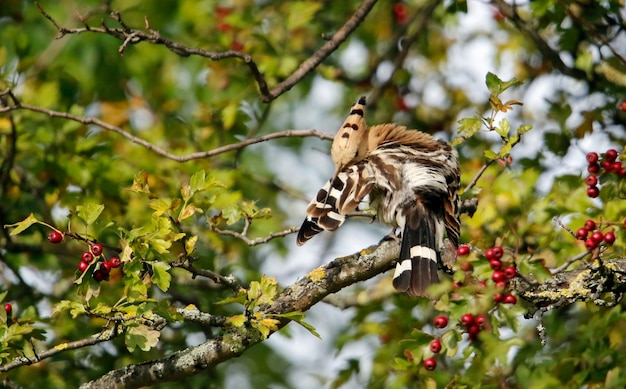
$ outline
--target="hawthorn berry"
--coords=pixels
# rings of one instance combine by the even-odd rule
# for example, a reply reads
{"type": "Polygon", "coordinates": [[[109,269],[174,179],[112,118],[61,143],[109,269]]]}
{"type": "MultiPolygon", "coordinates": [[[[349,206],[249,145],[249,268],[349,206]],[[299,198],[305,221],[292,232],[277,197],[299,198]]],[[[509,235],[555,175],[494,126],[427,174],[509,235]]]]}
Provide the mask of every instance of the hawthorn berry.
{"type": "Polygon", "coordinates": [[[92,277],[98,282],[104,281],[106,278],[107,274],[101,268],[93,272],[92,277]]]}
{"type": "Polygon", "coordinates": [[[474,317],[471,313],[467,313],[462,315],[460,320],[463,325],[467,327],[472,326],[470,325],[474,324],[474,317]]]}
{"type": "Polygon", "coordinates": [[[93,259],[93,254],[90,252],[83,252],[81,257],[81,261],[86,263],[89,264],[93,259]]]}
{"type": "Polygon", "coordinates": [[[465,256],[469,255],[470,251],[470,247],[467,245],[462,245],[457,248],[457,255],[460,256],[465,256]]]}
{"type": "Polygon", "coordinates": [[[495,270],[492,274],[491,278],[495,283],[500,282],[505,280],[505,275],[503,271],[499,270],[495,270]]]}
{"type": "Polygon", "coordinates": [[[116,257],[112,257],[109,261],[111,268],[116,268],[120,267],[122,263],[120,259],[121,258],[116,257]]]}
{"type": "Polygon", "coordinates": [[[440,315],[434,318],[434,326],[437,328],[444,328],[446,327],[448,323],[448,319],[446,316],[440,315]]]}
{"type": "Polygon", "coordinates": [[[103,246],[100,244],[96,243],[92,245],[91,246],[91,252],[94,256],[98,256],[102,254],[103,250],[103,246]]]}
{"type": "Polygon", "coordinates": [[[616,237],[613,231],[609,231],[604,234],[603,239],[608,245],[612,245],[615,241],[616,237]]]}
{"type": "Polygon", "coordinates": [[[404,24],[407,22],[408,12],[407,7],[404,3],[400,2],[399,2],[395,4],[393,9],[396,20],[399,24],[404,24]]]}
{"type": "Polygon", "coordinates": [[[589,219],[587,220],[586,220],[584,224],[584,228],[585,228],[590,231],[595,229],[596,228],[596,224],[594,220],[589,219]]]}
{"type": "Polygon", "coordinates": [[[585,240],[585,245],[587,249],[592,250],[596,248],[597,247],[597,243],[593,240],[590,238],[585,240]]]}
{"type": "Polygon", "coordinates": [[[506,288],[507,284],[507,282],[505,281],[497,281],[499,282],[495,282],[495,286],[496,290],[504,290],[506,288]]]}
{"type": "Polygon", "coordinates": [[[613,162],[605,159],[601,164],[601,167],[605,169],[606,171],[611,172],[613,167],[613,162]]]}
{"type": "Polygon", "coordinates": [[[493,249],[493,253],[496,259],[501,259],[504,253],[503,248],[499,246],[494,246],[493,249]]]}
{"type": "Polygon", "coordinates": [[[597,244],[601,243],[603,240],[603,236],[602,232],[598,231],[594,231],[590,237],[590,239],[594,241],[597,244]]]}
{"type": "Polygon", "coordinates": [[[52,231],[50,231],[47,238],[50,242],[56,244],[56,243],[60,243],[63,239],[63,234],[58,231],[54,230],[52,231]]]}
{"type": "Polygon", "coordinates": [[[496,258],[495,253],[493,248],[490,248],[486,249],[484,254],[485,254],[486,259],[490,261],[499,258],[496,258]]]}
{"type": "Polygon", "coordinates": [[[12,313],[12,305],[10,303],[6,303],[4,304],[4,308],[5,310],[7,315],[11,315],[12,313]]]}
{"type": "Polygon", "coordinates": [[[599,157],[598,153],[594,152],[588,152],[586,156],[587,161],[589,164],[593,164],[599,161],[599,157]]]}
{"type": "Polygon", "coordinates": [[[516,268],[513,266],[507,266],[503,271],[504,275],[507,280],[511,280],[511,279],[515,278],[516,274],[516,268]]]}
{"type": "Polygon", "coordinates": [[[423,362],[423,364],[426,370],[432,371],[436,369],[437,364],[436,360],[432,357],[428,357],[430,358],[426,358],[423,362]]]}
{"type": "Polygon", "coordinates": [[[599,189],[595,186],[589,186],[587,190],[587,196],[591,198],[597,198],[599,195],[599,189]]]}
{"type": "Polygon", "coordinates": [[[500,260],[496,259],[491,259],[489,263],[490,263],[490,267],[494,270],[500,270],[502,267],[502,263],[500,260]]]}
{"type": "Polygon", "coordinates": [[[515,305],[517,301],[516,297],[512,294],[507,294],[504,298],[503,302],[505,303],[503,304],[508,304],[515,305]]]}
{"type": "Polygon", "coordinates": [[[480,327],[476,324],[475,323],[468,327],[467,331],[471,340],[474,340],[480,331],[480,327]]]}
{"type": "Polygon", "coordinates": [[[467,261],[461,261],[459,267],[460,269],[465,272],[469,272],[469,271],[473,270],[473,266],[471,262],[467,261]]]}
{"type": "Polygon", "coordinates": [[[109,274],[112,267],[109,261],[106,261],[102,262],[100,269],[106,273],[107,274],[109,274]]]}
{"type": "Polygon", "coordinates": [[[89,265],[89,263],[88,262],[80,261],[78,265],[78,270],[82,273],[83,273],[88,269],[89,265]]]}
{"type": "Polygon", "coordinates": [[[440,352],[442,348],[442,346],[440,340],[436,339],[430,343],[430,350],[435,354],[440,352]]]}
{"type": "Polygon", "coordinates": [[[626,229],[626,219],[624,219],[623,224],[623,228],[626,229]]]}
{"type": "Polygon", "coordinates": [[[505,297],[506,296],[502,293],[496,293],[493,298],[494,302],[496,303],[500,303],[504,301],[505,297]]]}
{"type": "Polygon", "coordinates": [[[476,324],[481,328],[482,328],[486,325],[488,321],[488,317],[487,316],[483,314],[484,315],[478,315],[475,320],[476,324]]]}
{"type": "Polygon", "coordinates": [[[609,161],[610,162],[614,162],[616,159],[618,155],[618,154],[617,150],[614,149],[610,149],[605,152],[605,160],[609,161]]]}
{"type": "Polygon", "coordinates": [[[583,227],[581,227],[576,231],[576,235],[575,235],[578,240],[586,240],[589,232],[589,230],[583,227]]]}
{"type": "Polygon", "coordinates": [[[588,165],[587,170],[588,172],[592,174],[596,174],[600,172],[600,165],[596,162],[597,163],[590,164],[588,165]]]}
{"type": "Polygon", "coordinates": [[[598,182],[598,180],[596,176],[594,175],[590,175],[586,177],[585,181],[586,185],[591,186],[596,186],[598,182]]]}

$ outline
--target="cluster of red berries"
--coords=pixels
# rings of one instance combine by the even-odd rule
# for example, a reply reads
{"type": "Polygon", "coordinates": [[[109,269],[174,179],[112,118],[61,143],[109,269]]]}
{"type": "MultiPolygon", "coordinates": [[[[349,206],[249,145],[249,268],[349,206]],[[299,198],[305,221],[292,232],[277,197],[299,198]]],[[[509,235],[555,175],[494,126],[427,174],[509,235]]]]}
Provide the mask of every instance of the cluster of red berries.
{"type": "MultiPolygon", "coordinates": [[[[494,246],[485,250],[484,254],[492,270],[491,279],[494,282],[497,292],[494,296],[495,303],[516,304],[517,299],[512,293],[505,293],[509,283],[518,274],[515,266],[511,264],[505,266],[502,261],[504,251],[502,247],[498,246],[494,246]]],[[[460,245],[457,250],[458,257],[468,256],[471,251],[469,245],[460,245]]],[[[472,271],[472,264],[468,261],[463,261],[460,266],[462,271],[472,271]]],[[[479,285],[486,287],[486,281],[480,281],[479,285]]]]}
{"type": "Polygon", "coordinates": [[[585,180],[587,187],[587,197],[594,198],[598,197],[600,192],[597,186],[599,181],[598,177],[602,172],[611,173],[617,175],[622,178],[626,178],[626,169],[622,163],[623,162],[617,160],[619,154],[617,150],[613,149],[610,149],[605,152],[601,161],[598,153],[594,152],[589,152],[586,156],[588,164],[587,170],[589,174],[585,180]]]}
{"type": "Polygon", "coordinates": [[[94,261],[97,263],[97,267],[92,274],[92,277],[99,282],[107,280],[111,269],[121,267],[121,260],[117,257],[113,257],[108,260],[102,255],[103,251],[102,244],[95,243],[90,246],[90,251],[83,252],[81,256],[81,260],[78,265],[78,269],[82,274],[87,270],[94,261]]]}
{"type": "MultiPolygon", "coordinates": [[[[587,249],[592,250],[596,248],[603,242],[608,245],[612,245],[616,239],[615,233],[612,231],[608,231],[603,234],[600,230],[596,230],[596,223],[592,220],[587,220],[584,224],[584,226],[580,228],[576,231],[575,236],[578,240],[583,240],[587,249]]],[[[626,219],[625,221],[625,229],[626,227],[626,219]]]]}
{"type": "MultiPolygon", "coordinates": [[[[94,263],[96,263],[96,268],[92,274],[92,276],[96,281],[100,282],[108,279],[111,269],[121,267],[121,260],[117,257],[113,257],[107,260],[103,254],[103,246],[98,243],[92,243],[88,251],[83,252],[78,267],[79,272],[83,273],[94,263]]],[[[55,229],[48,234],[48,240],[52,243],[59,243],[63,241],[64,235],[55,229]]]]}

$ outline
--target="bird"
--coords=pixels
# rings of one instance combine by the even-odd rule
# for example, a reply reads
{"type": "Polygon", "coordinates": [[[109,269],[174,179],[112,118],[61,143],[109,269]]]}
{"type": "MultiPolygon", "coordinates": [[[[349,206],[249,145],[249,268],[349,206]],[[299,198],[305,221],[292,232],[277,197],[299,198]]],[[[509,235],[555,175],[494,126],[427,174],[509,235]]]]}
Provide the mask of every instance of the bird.
{"type": "Polygon", "coordinates": [[[331,157],[335,165],[335,173],[323,186],[307,206],[305,219],[297,235],[296,243],[299,247],[321,231],[334,231],[342,225],[347,215],[355,211],[368,195],[371,208],[376,210],[376,218],[400,232],[401,247],[392,282],[395,289],[413,296],[427,296],[426,289],[432,284],[439,282],[438,271],[444,246],[444,230],[453,249],[457,249],[460,235],[459,200],[458,193],[460,186],[460,169],[457,152],[449,143],[433,138],[430,134],[393,123],[380,124],[368,127],[364,118],[366,98],[362,96],[351,108],[350,113],[335,136],[331,149],[331,157]]]}

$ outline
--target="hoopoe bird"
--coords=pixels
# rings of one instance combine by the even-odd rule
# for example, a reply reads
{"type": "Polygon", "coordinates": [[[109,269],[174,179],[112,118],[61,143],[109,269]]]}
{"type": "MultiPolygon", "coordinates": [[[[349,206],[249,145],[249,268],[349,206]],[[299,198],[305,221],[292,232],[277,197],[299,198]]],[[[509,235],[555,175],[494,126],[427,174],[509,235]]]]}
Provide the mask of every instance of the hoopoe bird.
{"type": "Polygon", "coordinates": [[[333,231],[342,225],[347,215],[356,210],[365,197],[369,195],[370,204],[375,210],[379,220],[401,231],[401,248],[393,279],[393,287],[414,296],[424,296],[428,286],[438,282],[438,269],[444,244],[444,229],[453,248],[457,248],[460,231],[458,190],[460,186],[460,169],[456,151],[445,141],[435,139],[428,134],[391,123],[367,127],[364,117],[366,98],[362,96],[352,107],[349,115],[335,136],[331,149],[331,156],[335,166],[335,173],[311,201],[306,210],[307,215],[297,235],[297,245],[302,245],[322,230],[333,231]]]}

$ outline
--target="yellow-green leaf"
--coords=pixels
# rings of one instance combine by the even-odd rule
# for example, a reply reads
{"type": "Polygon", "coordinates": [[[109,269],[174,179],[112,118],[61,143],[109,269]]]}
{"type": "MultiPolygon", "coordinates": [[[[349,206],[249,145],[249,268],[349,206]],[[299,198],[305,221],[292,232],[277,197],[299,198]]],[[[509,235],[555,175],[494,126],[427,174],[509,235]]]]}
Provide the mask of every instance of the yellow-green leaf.
{"type": "Polygon", "coordinates": [[[245,315],[243,314],[239,314],[241,315],[236,315],[226,318],[226,325],[232,326],[235,327],[239,327],[243,326],[246,321],[247,320],[245,315]]]}
{"type": "Polygon", "coordinates": [[[165,292],[169,289],[170,284],[171,280],[171,276],[168,271],[171,267],[170,265],[164,262],[155,262],[151,263],[153,270],[153,278],[152,276],[153,281],[157,286],[160,289],[165,292]]]}
{"type": "Polygon", "coordinates": [[[92,203],[85,203],[87,204],[77,206],[77,216],[84,221],[86,225],[91,225],[100,215],[104,209],[104,205],[100,204],[92,203]]]}
{"type": "Polygon", "coordinates": [[[10,235],[16,235],[22,232],[31,226],[31,225],[40,222],[36,218],[32,212],[27,218],[17,223],[12,224],[8,224],[4,226],[6,228],[11,227],[15,227],[10,233],[10,235]]]}

